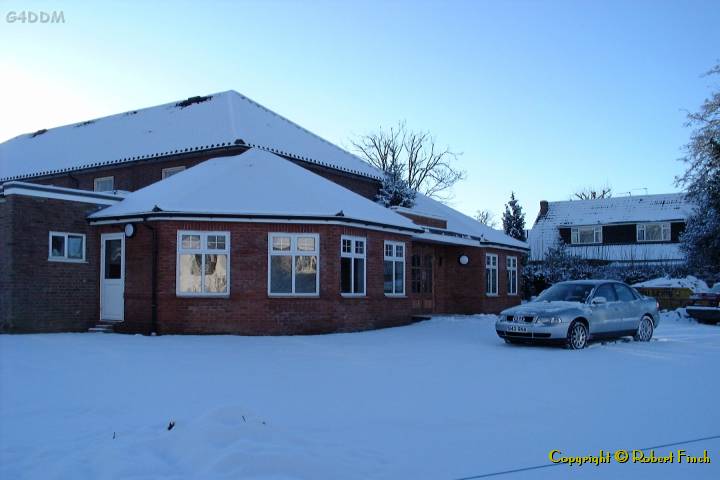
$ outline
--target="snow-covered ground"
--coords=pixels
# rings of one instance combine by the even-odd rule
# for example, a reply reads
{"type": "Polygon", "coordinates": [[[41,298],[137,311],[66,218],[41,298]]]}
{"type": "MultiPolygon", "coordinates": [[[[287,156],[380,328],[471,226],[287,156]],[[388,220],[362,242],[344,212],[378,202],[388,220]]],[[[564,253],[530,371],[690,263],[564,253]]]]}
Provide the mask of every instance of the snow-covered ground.
{"type": "MultiPolygon", "coordinates": [[[[494,316],[444,317],[405,327],[362,333],[296,337],[174,336],[152,337],[92,334],[0,335],[0,478],[137,479],[454,479],[548,464],[548,452],[554,448],[576,456],[607,450],[640,448],[720,435],[720,327],[695,324],[670,312],[650,343],[616,342],[573,352],[557,348],[507,346],[494,335],[494,316]]],[[[656,454],[679,448],[698,455],[706,448],[712,459],[711,465],[624,465],[541,468],[499,478],[720,478],[720,438],[656,450],[656,454]]]]}

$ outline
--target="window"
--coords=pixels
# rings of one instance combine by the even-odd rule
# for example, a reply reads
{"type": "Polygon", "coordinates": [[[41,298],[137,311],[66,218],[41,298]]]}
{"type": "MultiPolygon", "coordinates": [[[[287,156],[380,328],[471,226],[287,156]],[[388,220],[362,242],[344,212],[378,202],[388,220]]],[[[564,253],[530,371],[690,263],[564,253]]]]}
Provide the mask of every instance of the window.
{"type": "Polygon", "coordinates": [[[486,254],[486,295],[491,296],[496,296],[498,293],[498,256],[495,254],[486,254]]]}
{"type": "Polygon", "coordinates": [[[506,260],[507,266],[507,291],[508,295],[517,295],[518,277],[517,257],[512,256],[508,256],[506,260]]]}
{"type": "Polygon", "coordinates": [[[633,293],[629,288],[624,285],[620,284],[614,284],[614,288],[617,295],[617,297],[620,301],[627,302],[633,301],[636,299],[633,293]]]}
{"type": "Polygon", "coordinates": [[[365,295],[366,283],[366,239],[357,237],[341,236],[341,293],[344,295],[365,295]]]}
{"type": "Polygon", "coordinates": [[[84,234],[80,234],[61,232],[49,232],[49,241],[48,260],[52,261],[73,262],[85,262],[85,247],[86,243],[84,234]]]}
{"type": "Polygon", "coordinates": [[[180,296],[220,296],[225,297],[229,295],[229,273],[230,233],[226,232],[178,231],[176,294],[180,296]]]}
{"type": "Polygon", "coordinates": [[[600,297],[604,297],[607,302],[613,302],[617,301],[617,297],[614,289],[612,284],[604,284],[598,287],[594,295],[594,298],[600,297]]]}
{"type": "Polygon", "coordinates": [[[418,253],[411,256],[411,285],[413,293],[426,294],[432,293],[432,284],[433,280],[432,263],[433,259],[432,255],[428,254],[423,255],[418,253]]]}
{"type": "Polygon", "coordinates": [[[386,241],[384,244],[384,293],[387,295],[405,295],[405,244],[401,242],[386,241]]]}
{"type": "Polygon", "coordinates": [[[602,243],[602,226],[591,226],[589,227],[575,227],[571,229],[571,244],[597,244],[602,243]]]}
{"type": "Polygon", "coordinates": [[[164,179],[185,170],[186,166],[178,166],[176,167],[163,168],[162,170],[162,179],[164,179]]]}
{"type": "Polygon", "coordinates": [[[637,242],[663,241],[670,241],[671,237],[671,230],[670,223],[646,223],[644,224],[638,224],[636,229],[637,233],[637,242]]]}
{"type": "Polygon", "coordinates": [[[269,237],[268,284],[268,294],[275,295],[317,296],[319,292],[318,262],[319,258],[319,238],[317,234],[298,234],[270,233],[269,237]]]}
{"type": "Polygon", "coordinates": [[[100,177],[94,179],[94,191],[99,192],[111,191],[114,190],[114,176],[109,176],[107,177],[100,177]]]}

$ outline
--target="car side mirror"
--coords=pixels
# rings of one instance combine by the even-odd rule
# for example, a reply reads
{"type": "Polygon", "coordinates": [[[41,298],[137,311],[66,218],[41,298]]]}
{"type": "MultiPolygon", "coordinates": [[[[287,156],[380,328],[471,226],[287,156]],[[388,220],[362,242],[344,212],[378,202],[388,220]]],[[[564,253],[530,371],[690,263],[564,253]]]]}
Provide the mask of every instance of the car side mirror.
{"type": "Polygon", "coordinates": [[[599,296],[598,297],[594,297],[591,302],[592,305],[602,305],[607,303],[607,299],[605,297],[599,296]]]}

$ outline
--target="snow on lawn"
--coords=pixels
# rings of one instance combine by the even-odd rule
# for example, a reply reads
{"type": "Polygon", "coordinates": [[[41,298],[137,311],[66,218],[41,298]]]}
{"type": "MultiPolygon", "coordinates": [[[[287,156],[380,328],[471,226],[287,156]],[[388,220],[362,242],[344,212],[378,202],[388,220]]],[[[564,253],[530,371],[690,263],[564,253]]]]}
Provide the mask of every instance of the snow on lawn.
{"type": "MultiPolygon", "coordinates": [[[[444,317],[405,327],[361,333],[294,337],[184,336],[154,337],[90,334],[0,335],[0,478],[145,479],[240,479],[452,479],[547,464],[551,448],[575,455],[595,454],[600,449],[641,448],[720,434],[720,384],[716,368],[720,360],[720,327],[695,324],[670,312],[650,343],[620,342],[596,344],[583,351],[506,345],[494,335],[494,316],[444,317]]],[[[502,478],[720,478],[720,439],[678,446],[698,455],[706,448],[714,462],[709,465],[623,465],[544,468],[502,478]]]]}

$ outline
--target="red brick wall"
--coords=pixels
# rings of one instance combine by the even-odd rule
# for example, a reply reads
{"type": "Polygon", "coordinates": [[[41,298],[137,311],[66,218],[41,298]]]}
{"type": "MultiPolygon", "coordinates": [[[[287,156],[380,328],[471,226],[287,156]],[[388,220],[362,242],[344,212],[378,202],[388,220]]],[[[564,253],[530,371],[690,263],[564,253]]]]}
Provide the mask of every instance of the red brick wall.
{"type": "MultiPolygon", "coordinates": [[[[516,256],[520,259],[521,254],[498,249],[431,244],[425,244],[421,242],[413,242],[413,248],[416,249],[422,246],[433,251],[434,258],[433,313],[469,314],[478,313],[497,313],[506,308],[519,304],[521,299],[519,295],[507,296],[507,279],[506,256],[516,256]],[[485,292],[485,253],[494,253],[498,255],[498,297],[487,296],[485,292]],[[457,259],[462,255],[468,256],[469,260],[468,265],[461,265],[457,259]]],[[[518,261],[518,282],[520,282],[521,267],[518,261]]],[[[521,292],[520,283],[518,283],[518,292],[521,292]]]]}
{"type": "Polygon", "coordinates": [[[134,191],[161,180],[162,176],[162,169],[180,166],[189,168],[213,157],[236,154],[245,150],[233,147],[228,150],[178,155],[152,159],[135,161],[114,166],[97,167],[74,172],[26,180],[32,182],[85,190],[94,190],[94,178],[114,176],[114,188],[119,190],[134,191]]]}
{"type": "Polygon", "coordinates": [[[87,223],[84,217],[98,208],[93,204],[11,195],[0,206],[0,260],[3,272],[0,276],[0,330],[7,332],[41,332],[84,331],[98,321],[98,244],[92,228],[87,223]],[[86,234],[86,263],[52,262],[48,260],[49,231],[56,231],[86,234]]]}
{"type": "MultiPolygon", "coordinates": [[[[361,330],[406,324],[412,321],[409,298],[386,298],[383,292],[383,240],[403,240],[410,246],[409,238],[399,235],[339,226],[315,225],[283,225],[247,223],[172,222],[148,222],[158,233],[159,249],[158,268],[158,333],[231,333],[253,335],[280,334],[303,334],[361,330]],[[210,230],[231,232],[230,298],[180,298],[175,295],[177,230],[210,230]],[[318,233],[320,237],[320,294],[318,298],[287,298],[269,297],[267,291],[267,244],[269,232],[295,232],[318,233]],[[367,237],[367,296],[360,298],[347,298],[340,295],[340,237],[344,234],[367,237]]],[[[133,332],[148,332],[151,328],[151,266],[152,236],[150,230],[140,224],[134,237],[126,240],[126,291],[125,322],[115,330],[133,332]]],[[[119,227],[104,226],[101,232],[120,231],[119,227]]]]}
{"type": "Polygon", "coordinates": [[[14,242],[12,236],[13,214],[12,202],[7,198],[0,196],[0,329],[4,329],[5,324],[11,319],[12,311],[12,292],[13,286],[11,273],[13,268],[13,248],[14,242]]]}
{"type": "MultiPolygon", "coordinates": [[[[162,179],[162,169],[179,166],[191,167],[211,158],[232,155],[245,151],[245,147],[232,147],[228,149],[170,156],[145,160],[141,160],[119,165],[93,168],[75,172],[23,180],[32,182],[85,190],[94,190],[94,178],[114,176],[114,188],[119,190],[134,191],[156,182],[162,179]]],[[[311,163],[287,159],[301,166],[369,199],[374,200],[380,185],[378,181],[368,178],[343,172],[311,163]]]]}

